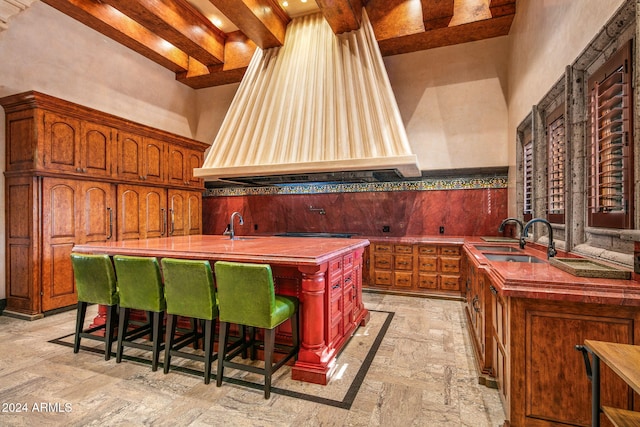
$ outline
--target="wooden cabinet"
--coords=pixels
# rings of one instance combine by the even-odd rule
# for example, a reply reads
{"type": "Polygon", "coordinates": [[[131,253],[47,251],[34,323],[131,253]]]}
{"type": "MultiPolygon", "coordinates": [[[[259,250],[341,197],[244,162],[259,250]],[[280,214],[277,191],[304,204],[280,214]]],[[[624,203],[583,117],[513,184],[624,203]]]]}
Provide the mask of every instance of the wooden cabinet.
{"type": "MultiPolygon", "coordinates": [[[[491,323],[492,369],[509,425],[520,426],[591,426],[591,385],[586,376],[582,356],[574,347],[586,340],[594,340],[637,345],[640,341],[640,313],[636,307],[508,297],[504,297],[499,288],[488,281],[489,287],[489,299],[492,310],[491,323]]],[[[603,367],[601,374],[601,396],[603,405],[632,410],[640,409],[640,398],[618,377],[608,367],[603,367]]]]}
{"type": "Polygon", "coordinates": [[[113,210],[115,206],[114,188],[113,184],[69,179],[43,178],[41,182],[42,188],[42,297],[42,312],[76,303],[76,293],[70,259],[70,255],[74,245],[80,243],[101,242],[113,239],[113,210]]]}
{"type": "Polygon", "coordinates": [[[168,152],[169,164],[168,183],[176,185],[189,185],[202,186],[202,180],[193,176],[193,169],[201,166],[203,161],[203,154],[202,152],[174,145],[170,147],[168,152]]]}
{"type": "Polygon", "coordinates": [[[350,336],[355,329],[355,319],[359,317],[359,312],[362,308],[361,301],[357,295],[362,292],[358,285],[359,281],[359,269],[354,263],[354,252],[347,255],[335,258],[330,261],[327,274],[329,287],[326,297],[326,304],[328,308],[326,329],[327,333],[326,341],[330,346],[335,344],[337,340],[343,340],[345,336],[350,336]]]}
{"type": "Polygon", "coordinates": [[[508,306],[504,298],[491,283],[489,284],[490,294],[490,301],[492,317],[491,324],[490,343],[492,347],[492,372],[495,380],[495,384],[499,391],[499,394],[504,408],[509,407],[510,385],[509,365],[508,360],[509,336],[508,332],[509,318],[509,313],[508,306]]]}
{"type": "Polygon", "coordinates": [[[202,181],[191,178],[189,168],[201,160],[207,145],[35,92],[29,92],[0,99],[6,114],[6,170],[5,174],[7,310],[34,318],[41,317],[43,312],[75,304],[76,294],[69,255],[74,245],[116,239],[121,240],[201,233],[202,181]],[[177,147],[185,153],[176,166],[171,163],[171,147],[177,147]],[[169,181],[167,170],[180,171],[185,179],[169,181]]]}
{"type": "Polygon", "coordinates": [[[168,217],[167,221],[168,231],[168,236],[191,235],[202,233],[202,197],[201,192],[188,191],[182,190],[168,189],[168,217]]]}
{"type": "Polygon", "coordinates": [[[461,267],[460,246],[445,244],[376,242],[372,239],[369,254],[369,269],[368,288],[422,294],[436,293],[460,296],[461,267]]]}
{"type": "Polygon", "coordinates": [[[105,177],[111,176],[113,172],[112,166],[113,148],[112,140],[114,130],[109,127],[59,114],[44,111],[43,169],[105,177]]]}
{"type": "Polygon", "coordinates": [[[133,134],[122,132],[118,134],[118,178],[134,182],[138,181],[145,184],[158,183],[163,183],[165,180],[165,166],[166,148],[163,142],[133,134]]]}
{"type": "Polygon", "coordinates": [[[144,239],[158,237],[166,237],[168,228],[167,211],[167,198],[166,189],[158,187],[150,187],[124,184],[118,186],[118,207],[117,240],[144,239]]]}
{"type": "Polygon", "coordinates": [[[472,342],[479,373],[479,383],[492,386],[494,382],[492,368],[492,364],[493,360],[492,355],[493,347],[490,342],[492,327],[492,306],[489,301],[488,288],[489,285],[483,268],[475,264],[472,258],[468,256],[466,264],[465,281],[465,290],[466,304],[465,309],[470,335],[472,342]]]}

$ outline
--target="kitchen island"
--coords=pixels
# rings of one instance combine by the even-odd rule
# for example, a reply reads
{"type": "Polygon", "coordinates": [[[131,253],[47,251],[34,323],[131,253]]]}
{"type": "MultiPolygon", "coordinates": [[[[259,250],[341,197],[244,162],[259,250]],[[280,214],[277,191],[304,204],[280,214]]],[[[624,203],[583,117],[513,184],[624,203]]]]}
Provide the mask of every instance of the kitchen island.
{"type": "MultiPolygon", "coordinates": [[[[362,303],[362,255],[369,242],[365,239],[275,237],[267,236],[238,237],[232,241],[228,236],[212,235],[194,235],[152,239],[80,244],[73,247],[74,252],[100,254],[166,257],[215,261],[219,260],[270,264],[274,274],[276,293],[284,295],[295,296],[300,299],[300,323],[301,345],[297,361],[292,368],[292,379],[326,385],[330,377],[336,356],[347,342],[357,327],[366,324],[370,315],[362,303]]],[[[291,325],[287,322],[278,328],[277,337],[278,342],[291,342],[291,325]]]]}

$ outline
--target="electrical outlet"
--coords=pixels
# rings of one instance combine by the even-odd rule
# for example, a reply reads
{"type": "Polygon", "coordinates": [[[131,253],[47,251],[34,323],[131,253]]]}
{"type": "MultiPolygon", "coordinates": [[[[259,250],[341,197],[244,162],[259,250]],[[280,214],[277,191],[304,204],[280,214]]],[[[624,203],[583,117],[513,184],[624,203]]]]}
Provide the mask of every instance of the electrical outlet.
{"type": "Polygon", "coordinates": [[[382,231],[386,233],[390,232],[390,227],[389,225],[385,225],[382,227],[382,231]]]}
{"type": "Polygon", "coordinates": [[[444,234],[445,230],[444,226],[440,226],[439,228],[439,232],[440,234],[444,234]]]}
{"type": "Polygon", "coordinates": [[[258,224],[254,224],[254,231],[258,231],[258,224]]]}

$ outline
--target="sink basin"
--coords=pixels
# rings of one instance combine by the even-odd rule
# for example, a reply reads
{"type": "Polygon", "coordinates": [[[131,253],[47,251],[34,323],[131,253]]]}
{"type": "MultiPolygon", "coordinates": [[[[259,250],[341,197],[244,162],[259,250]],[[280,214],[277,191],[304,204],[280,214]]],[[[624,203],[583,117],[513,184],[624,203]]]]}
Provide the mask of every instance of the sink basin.
{"type": "Polygon", "coordinates": [[[516,255],[500,254],[482,253],[487,259],[492,261],[509,262],[534,263],[542,263],[546,261],[544,261],[532,256],[526,255],[516,255]]]}
{"type": "Polygon", "coordinates": [[[518,248],[511,246],[500,246],[478,245],[474,245],[476,249],[481,250],[479,251],[496,252],[508,252],[512,253],[516,252],[520,252],[522,251],[518,248]]]}

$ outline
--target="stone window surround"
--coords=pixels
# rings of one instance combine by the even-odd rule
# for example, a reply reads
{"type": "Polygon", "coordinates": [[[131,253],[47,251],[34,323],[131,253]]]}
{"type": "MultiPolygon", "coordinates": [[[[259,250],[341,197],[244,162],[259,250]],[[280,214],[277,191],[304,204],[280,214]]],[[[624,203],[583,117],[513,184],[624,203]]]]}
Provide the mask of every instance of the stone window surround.
{"type": "MultiPolygon", "coordinates": [[[[634,158],[634,229],[617,229],[590,227],[586,225],[586,191],[587,175],[586,165],[588,94],[587,79],[610,58],[614,52],[629,40],[633,38],[632,78],[634,82],[640,82],[640,41],[640,31],[635,0],[627,0],[572,64],[566,67],[565,72],[519,125],[516,134],[516,193],[518,218],[523,219],[523,140],[526,132],[533,132],[534,150],[533,216],[547,218],[547,160],[546,117],[564,102],[565,112],[566,161],[565,166],[565,223],[552,225],[556,248],[613,262],[633,268],[634,241],[640,241],[640,120],[634,120],[633,154],[634,158]]],[[[546,227],[536,227],[530,239],[545,245],[548,241],[546,227]]],[[[640,92],[638,84],[634,84],[633,103],[634,109],[639,109],[640,92]]],[[[639,113],[634,111],[634,117],[639,113]]]]}

